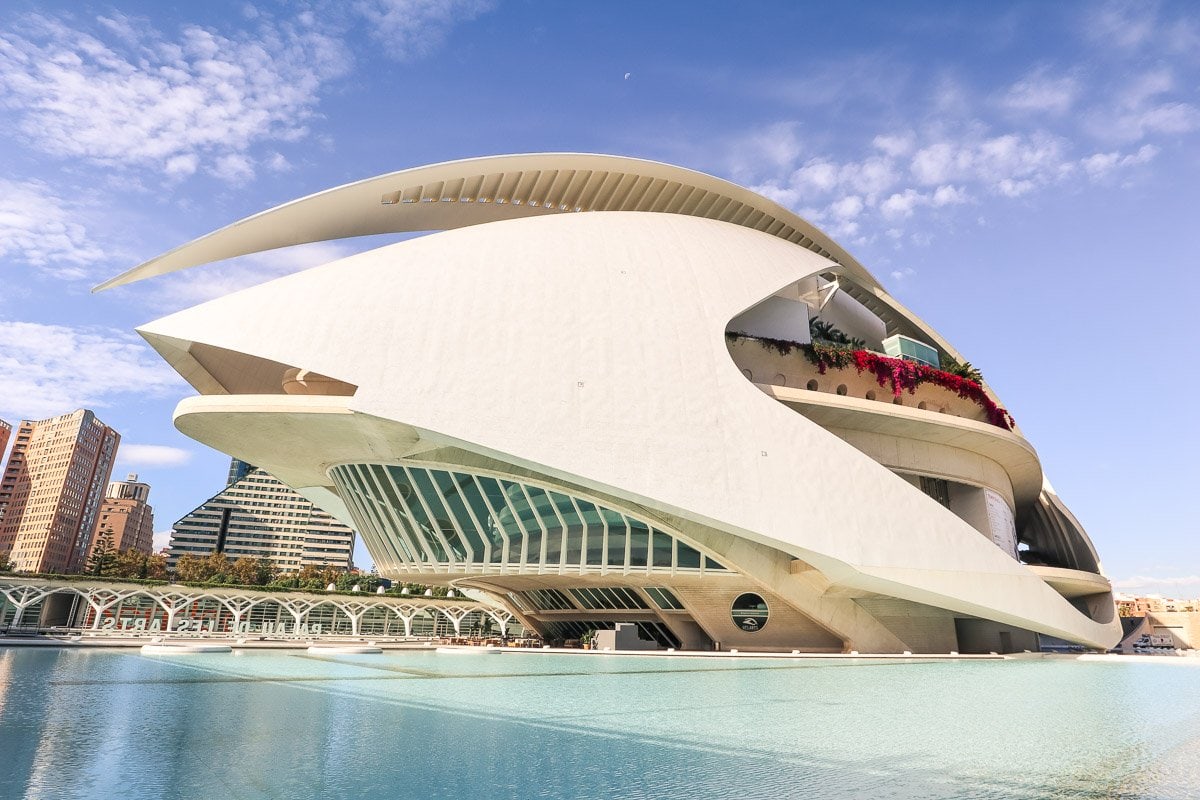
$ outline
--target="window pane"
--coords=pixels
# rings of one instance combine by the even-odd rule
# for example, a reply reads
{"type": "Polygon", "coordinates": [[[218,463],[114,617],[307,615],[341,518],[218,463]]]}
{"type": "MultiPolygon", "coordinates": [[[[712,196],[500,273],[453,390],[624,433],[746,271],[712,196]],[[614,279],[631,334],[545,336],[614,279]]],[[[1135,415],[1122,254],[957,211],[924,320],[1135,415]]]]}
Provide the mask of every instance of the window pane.
{"type": "Polygon", "coordinates": [[[484,563],[484,539],[468,511],[464,494],[475,490],[469,476],[456,475],[442,470],[435,470],[432,474],[446,506],[474,553],[473,558],[474,563],[484,563]]]}
{"type": "Polygon", "coordinates": [[[656,567],[663,567],[670,568],[672,565],[673,545],[673,539],[666,533],[657,529],[653,529],[653,556],[652,565],[656,567]]]}
{"type": "Polygon", "coordinates": [[[630,567],[646,567],[649,553],[650,533],[648,526],[636,520],[629,520],[631,546],[630,567]]]}
{"type": "Polygon", "coordinates": [[[601,566],[604,562],[604,531],[603,518],[595,505],[585,500],[577,500],[577,506],[581,513],[583,521],[587,527],[586,546],[587,550],[586,563],[590,566],[601,566]]]}
{"type": "Polygon", "coordinates": [[[677,550],[677,568],[698,569],[700,566],[701,554],[689,545],[677,540],[676,544],[677,550]]]}
{"type": "Polygon", "coordinates": [[[604,515],[609,524],[608,553],[608,566],[624,567],[625,563],[626,540],[628,531],[624,517],[614,512],[605,510],[604,515]]]}
{"type": "Polygon", "coordinates": [[[466,547],[455,528],[448,511],[445,507],[428,470],[412,468],[409,472],[414,485],[418,490],[428,509],[428,513],[433,515],[431,522],[435,532],[440,532],[450,546],[454,559],[460,561],[466,561],[466,547]]]}

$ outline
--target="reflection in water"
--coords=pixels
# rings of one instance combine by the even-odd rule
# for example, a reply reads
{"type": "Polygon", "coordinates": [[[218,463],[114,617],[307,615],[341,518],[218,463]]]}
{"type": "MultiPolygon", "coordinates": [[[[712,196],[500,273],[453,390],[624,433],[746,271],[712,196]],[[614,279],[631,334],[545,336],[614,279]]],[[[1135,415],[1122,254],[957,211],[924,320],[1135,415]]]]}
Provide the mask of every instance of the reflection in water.
{"type": "Polygon", "coordinates": [[[424,652],[317,658],[301,654],[256,653],[147,658],[130,651],[16,649],[0,650],[0,798],[281,798],[378,796],[427,798],[659,798],[692,795],[718,799],[767,797],[1022,798],[1180,798],[1200,795],[1200,667],[1048,661],[925,663],[755,661],[515,654],[477,658],[424,652]]]}

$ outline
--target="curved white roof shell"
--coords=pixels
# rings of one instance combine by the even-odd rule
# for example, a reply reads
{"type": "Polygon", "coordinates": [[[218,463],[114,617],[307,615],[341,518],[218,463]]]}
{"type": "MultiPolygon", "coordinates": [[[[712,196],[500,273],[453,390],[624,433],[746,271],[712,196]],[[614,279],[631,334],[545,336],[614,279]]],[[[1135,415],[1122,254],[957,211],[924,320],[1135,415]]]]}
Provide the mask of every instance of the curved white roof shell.
{"type": "MultiPolygon", "coordinates": [[[[323,399],[253,392],[232,398],[218,388],[181,404],[175,424],[186,433],[264,467],[306,492],[327,492],[325,474],[340,463],[403,463],[443,447],[527,470],[654,512],[743,572],[792,597],[825,626],[878,649],[901,648],[842,591],[869,592],[1104,646],[1112,636],[1113,621],[1096,622],[1078,611],[1034,571],[1004,553],[973,527],[825,428],[775,401],[746,380],[731,359],[724,334],[727,322],[783,285],[830,269],[830,260],[745,227],[680,215],[620,213],[553,215],[456,230],[376,249],[211,301],[140,328],[145,338],[197,386],[208,366],[195,356],[197,345],[251,355],[267,364],[301,366],[358,387],[352,396],[323,399]],[[819,592],[787,559],[809,563],[840,590],[819,592]],[[787,555],[767,565],[754,547],[787,555]],[[353,309],[353,314],[319,313],[320,309],[353,309]]],[[[1019,435],[997,429],[995,434],[1021,449],[1019,435]]]]}
{"type": "Polygon", "coordinates": [[[622,156],[572,153],[541,153],[478,157],[406,169],[324,190],[245,218],[153,258],[93,288],[101,291],[195,266],[294,245],[380,234],[447,230],[509,219],[600,211],[632,211],[677,214],[712,219],[761,231],[830,259],[830,273],[843,273],[853,280],[842,288],[886,322],[890,331],[926,339],[959,360],[965,360],[951,344],[890,295],[866,268],[823,231],[788,209],[744,187],[704,173],[664,163],[622,156]]]}
{"type": "Polygon", "coordinates": [[[546,153],[472,158],[403,170],[332,188],[250,216],[154,258],[96,287],[98,291],[202,264],[293,245],[378,234],[446,230],[514,218],[599,211],[635,211],[669,213],[713,219],[762,231],[810,250],[841,264],[867,285],[877,284],[862,266],[836,242],[798,215],[754,192],[717,177],[660,162],[600,154],[546,153]]]}

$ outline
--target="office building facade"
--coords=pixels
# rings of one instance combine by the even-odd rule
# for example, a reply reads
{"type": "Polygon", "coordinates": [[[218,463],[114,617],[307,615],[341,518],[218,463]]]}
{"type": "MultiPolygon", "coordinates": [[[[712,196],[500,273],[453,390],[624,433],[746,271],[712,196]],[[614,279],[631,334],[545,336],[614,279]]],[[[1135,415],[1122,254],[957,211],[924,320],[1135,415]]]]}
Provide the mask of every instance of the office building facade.
{"type": "Polygon", "coordinates": [[[184,554],[205,557],[214,552],[224,553],[231,561],[245,557],[268,560],[282,573],[295,573],[306,567],[348,569],[352,565],[354,531],[273,476],[235,458],[230,468],[226,487],[174,524],[167,554],[169,567],[173,569],[184,554]]]}
{"type": "Polygon", "coordinates": [[[148,502],[150,488],[148,484],[138,481],[137,473],[129,473],[124,481],[113,481],[109,483],[100,511],[89,557],[101,540],[107,540],[109,549],[116,551],[132,550],[148,554],[153,553],[154,516],[152,507],[148,502]]]}
{"type": "Polygon", "coordinates": [[[79,572],[85,565],[121,436],[87,409],[43,420],[22,420],[15,433],[12,449],[0,482],[0,556],[8,558],[17,571],[62,573],[79,572]]]}

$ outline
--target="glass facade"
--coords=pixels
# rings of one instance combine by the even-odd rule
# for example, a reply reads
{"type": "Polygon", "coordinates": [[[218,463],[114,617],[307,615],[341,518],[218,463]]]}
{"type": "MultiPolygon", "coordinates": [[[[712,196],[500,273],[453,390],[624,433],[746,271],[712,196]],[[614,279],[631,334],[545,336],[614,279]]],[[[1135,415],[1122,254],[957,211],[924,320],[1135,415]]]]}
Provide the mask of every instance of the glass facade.
{"type": "Polygon", "coordinates": [[[466,472],[417,466],[353,464],[334,467],[329,472],[380,570],[406,572],[514,573],[621,572],[670,573],[725,569],[674,535],[634,517],[578,497],[526,483],[466,472]]]}
{"type": "Polygon", "coordinates": [[[582,608],[591,610],[636,609],[645,609],[649,607],[635,591],[620,587],[596,587],[572,589],[568,590],[582,608]]]}
{"type": "Polygon", "coordinates": [[[888,356],[916,362],[940,369],[940,360],[938,350],[929,345],[904,335],[896,334],[883,340],[884,351],[888,356]]]}
{"type": "Polygon", "coordinates": [[[684,607],[675,594],[665,587],[646,587],[644,590],[655,602],[662,610],[683,610],[684,607]]]}

